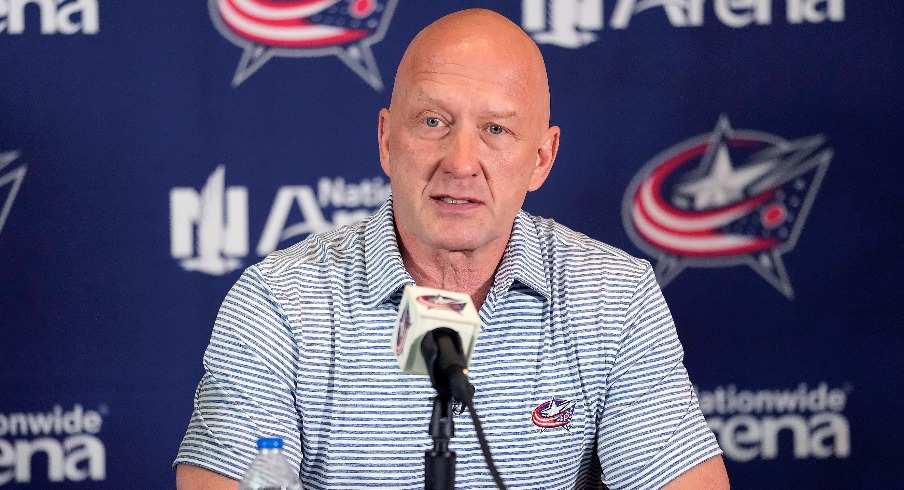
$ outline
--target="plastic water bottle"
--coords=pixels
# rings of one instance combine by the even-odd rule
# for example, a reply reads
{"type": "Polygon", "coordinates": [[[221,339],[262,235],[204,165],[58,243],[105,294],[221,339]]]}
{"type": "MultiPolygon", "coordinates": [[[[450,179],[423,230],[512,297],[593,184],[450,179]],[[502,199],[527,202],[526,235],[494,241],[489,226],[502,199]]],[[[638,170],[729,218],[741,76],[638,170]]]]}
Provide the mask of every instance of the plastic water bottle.
{"type": "Polygon", "coordinates": [[[246,471],[240,483],[239,490],[302,490],[298,473],[293,469],[282,453],[283,442],[282,438],[262,438],[257,441],[258,454],[246,471]]]}

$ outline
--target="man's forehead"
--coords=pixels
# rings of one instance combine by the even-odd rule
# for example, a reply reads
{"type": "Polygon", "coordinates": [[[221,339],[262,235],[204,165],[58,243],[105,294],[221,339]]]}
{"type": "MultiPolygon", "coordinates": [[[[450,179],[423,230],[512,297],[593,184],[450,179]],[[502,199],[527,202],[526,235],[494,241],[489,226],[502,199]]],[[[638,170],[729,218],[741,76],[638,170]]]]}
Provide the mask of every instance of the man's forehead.
{"type": "Polygon", "coordinates": [[[549,91],[542,57],[533,41],[515,25],[497,14],[478,11],[467,11],[441,20],[421,32],[410,45],[399,68],[393,93],[393,100],[401,95],[405,102],[450,103],[466,94],[475,99],[468,103],[473,108],[480,102],[494,102],[481,109],[494,112],[497,117],[511,117],[535,112],[537,104],[548,106],[549,91]]]}
{"type": "Polygon", "coordinates": [[[420,97],[438,97],[444,94],[462,90],[469,90],[487,97],[495,96],[516,99],[525,99],[530,90],[537,90],[535,81],[530,78],[530,74],[522,68],[490,59],[482,60],[478,57],[455,59],[433,56],[423,62],[415,59],[407,71],[405,78],[396,81],[406,84],[420,97]]]}
{"type": "Polygon", "coordinates": [[[411,87],[406,91],[409,102],[419,107],[428,108],[433,107],[450,111],[460,109],[464,109],[484,115],[507,119],[516,118],[526,113],[526,106],[529,102],[527,98],[509,85],[488,83],[478,83],[464,87],[446,80],[430,78],[411,81],[411,87]]]}
{"type": "Polygon", "coordinates": [[[495,47],[477,43],[462,42],[457,44],[451,43],[431,49],[422,49],[411,56],[408,68],[413,74],[430,74],[458,76],[480,80],[492,81],[501,79],[507,82],[522,81],[537,75],[537,67],[523,56],[518,56],[511,51],[500,50],[495,47]]]}

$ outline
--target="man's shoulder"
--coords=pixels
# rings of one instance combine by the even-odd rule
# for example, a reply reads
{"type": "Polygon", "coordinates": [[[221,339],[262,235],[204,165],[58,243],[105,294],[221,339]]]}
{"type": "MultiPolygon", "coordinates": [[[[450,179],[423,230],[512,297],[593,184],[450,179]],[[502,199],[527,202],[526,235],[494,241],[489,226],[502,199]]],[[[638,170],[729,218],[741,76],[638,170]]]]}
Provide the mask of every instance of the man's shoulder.
{"type": "Polygon", "coordinates": [[[299,242],[286,248],[272,252],[255,266],[266,275],[277,274],[302,269],[323,269],[342,264],[350,265],[356,262],[357,256],[363,259],[364,249],[364,236],[367,223],[374,217],[372,216],[360,222],[350,225],[346,225],[331,231],[310,235],[299,242]]]}
{"type": "Polygon", "coordinates": [[[619,272],[639,275],[643,274],[650,268],[650,264],[647,260],[636,257],[621,249],[588,236],[552,219],[523,213],[524,217],[530,221],[536,230],[538,239],[543,246],[548,260],[564,264],[572,270],[580,264],[589,267],[594,268],[601,273],[619,272]]]}

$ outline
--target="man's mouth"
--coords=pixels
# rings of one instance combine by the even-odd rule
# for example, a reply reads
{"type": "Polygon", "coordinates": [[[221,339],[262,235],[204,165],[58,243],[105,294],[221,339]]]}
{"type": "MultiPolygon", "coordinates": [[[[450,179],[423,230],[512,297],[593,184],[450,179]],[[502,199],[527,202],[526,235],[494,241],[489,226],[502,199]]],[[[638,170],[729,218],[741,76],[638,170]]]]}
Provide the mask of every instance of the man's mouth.
{"type": "Polygon", "coordinates": [[[441,196],[433,198],[451,204],[463,204],[474,203],[475,201],[463,199],[455,199],[450,197],[444,196],[441,196]]]}

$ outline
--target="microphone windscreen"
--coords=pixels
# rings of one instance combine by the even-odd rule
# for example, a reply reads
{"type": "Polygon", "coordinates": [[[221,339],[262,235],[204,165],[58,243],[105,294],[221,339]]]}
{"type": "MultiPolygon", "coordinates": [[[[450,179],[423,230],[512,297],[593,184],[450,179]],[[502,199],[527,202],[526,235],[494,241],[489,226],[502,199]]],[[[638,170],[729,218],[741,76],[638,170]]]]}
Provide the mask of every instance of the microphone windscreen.
{"type": "Polygon", "coordinates": [[[460,336],[465,360],[469,365],[481,326],[478,313],[469,295],[436,289],[414,286],[405,286],[392,339],[392,346],[400,368],[405,372],[422,375],[429,375],[420,347],[424,335],[429,331],[444,327],[456,331],[460,336]]]}

